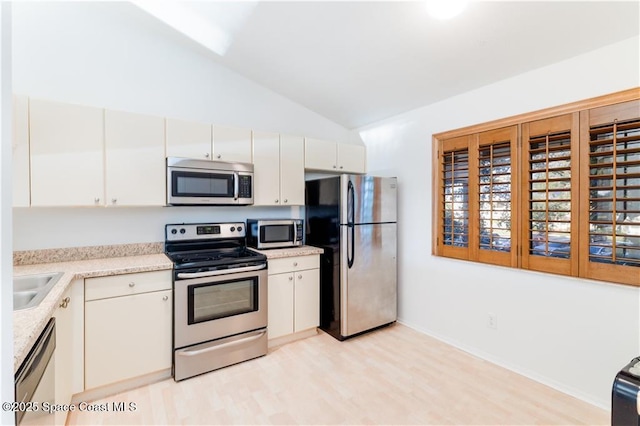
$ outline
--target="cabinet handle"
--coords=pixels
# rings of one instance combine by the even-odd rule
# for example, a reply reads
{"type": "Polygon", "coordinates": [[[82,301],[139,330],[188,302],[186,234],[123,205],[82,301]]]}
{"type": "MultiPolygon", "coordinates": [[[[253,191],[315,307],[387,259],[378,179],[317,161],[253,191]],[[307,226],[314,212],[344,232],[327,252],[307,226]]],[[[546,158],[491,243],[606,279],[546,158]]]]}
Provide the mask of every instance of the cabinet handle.
{"type": "Polygon", "coordinates": [[[288,203],[288,199],[285,199],[284,202],[285,204],[288,203]]]}
{"type": "Polygon", "coordinates": [[[276,205],[279,201],[277,198],[275,201],[276,205]]]}
{"type": "Polygon", "coordinates": [[[343,169],[343,166],[338,167],[341,169],[343,169]]]}
{"type": "Polygon", "coordinates": [[[333,165],[333,168],[335,169],[338,167],[335,165],[333,165]]]}
{"type": "Polygon", "coordinates": [[[218,154],[217,157],[219,159],[221,159],[221,154],[218,154]]]}
{"type": "Polygon", "coordinates": [[[133,288],[135,286],[135,282],[130,282],[129,285],[130,288],[133,288]]]}
{"type": "Polygon", "coordinates": [[[166,296],[163,296],[163,299],[161,300],[166,301],[168,300],[168,296],[164,295],[166,296]]]}
{"type": "Polygon", "coordinates": [[[112,204],[116,204],[117,202],[117,198],[113,198],[112,200],[112,204]]]}
{"type": "Polygon", "coordinates": [[[60,304],[59,307],[65,309],[67,308],[70,302],[70,297],[65,297],[60,304]]]}
{"type": "Polygon", "coordinates": [[[293,280],[293,276],[289,276],[289,281],[292,281],[293,280]]]}
{"type": "Polygon", "coordinates": [[[298,265],[297,261],[296,263],[295,261],[293,264],[294,267],[297,267],[298,265]]]}
{"type": "Polygon", "coordinates": [[[208,153],[206,153],[204,154],[205,158],[209,158],[210,156],[210,154],[208,153]]]}
{"type": "Polygon", "coordinates": [[[94,200],[95,204],[99,204],[100,202],[100,198],[98,197],[97,196],[94,200]]]}
{"type": "Polygon", "coordinates": [[[302,279],[302,275],[298,275],[298,279],[301,280],[302,279]]]}

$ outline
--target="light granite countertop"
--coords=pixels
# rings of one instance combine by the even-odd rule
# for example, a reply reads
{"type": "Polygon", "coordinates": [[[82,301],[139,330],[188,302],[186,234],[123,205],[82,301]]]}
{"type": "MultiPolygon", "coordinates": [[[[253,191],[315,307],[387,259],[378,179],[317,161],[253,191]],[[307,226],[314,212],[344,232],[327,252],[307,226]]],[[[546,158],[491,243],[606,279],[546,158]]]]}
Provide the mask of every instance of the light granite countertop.
{"type": "Polygon", "coordinates": [[[304,245],[299,247],[290,248],[272,249],[264,249],[262,250],[252,249],[267,256],[267,259],[273,259],[299,256],[314,255],[321,254],[325,251],[323,249],[311,246],[304,245]]]}
{"type": "Polygon", "coordinates": [[[14,373],[18,369],[49,320],[53,315],[64,293],[72,281],[85,278],[164,270],[170,270],[173,266],[172,262],[163,254],[148,254],[144,255],[94,259],[52,263],[45,263],[14,266],[14,276],[56,272],[63,272],[63,275],[38,306],[13,312],[14,341],[14,373]]]}

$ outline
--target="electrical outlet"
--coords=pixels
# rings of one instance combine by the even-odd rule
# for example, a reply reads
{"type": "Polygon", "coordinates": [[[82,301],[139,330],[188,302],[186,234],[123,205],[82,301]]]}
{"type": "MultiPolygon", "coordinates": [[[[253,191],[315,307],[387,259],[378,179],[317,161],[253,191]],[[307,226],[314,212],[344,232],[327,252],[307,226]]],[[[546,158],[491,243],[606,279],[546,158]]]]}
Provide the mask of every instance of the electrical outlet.
{"type": "Polygon", "coordinates": [[[497,329],[497,315],[492,313],[488,313],[488,317],[487,324],[488,328],[493,329],[497,329]]]}

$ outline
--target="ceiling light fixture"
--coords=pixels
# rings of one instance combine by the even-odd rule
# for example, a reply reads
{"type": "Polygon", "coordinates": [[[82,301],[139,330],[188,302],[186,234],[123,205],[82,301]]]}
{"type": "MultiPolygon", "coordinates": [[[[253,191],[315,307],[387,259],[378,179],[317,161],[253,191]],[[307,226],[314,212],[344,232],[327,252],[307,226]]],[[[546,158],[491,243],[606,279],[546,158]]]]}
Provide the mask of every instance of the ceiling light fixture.
{"type": "Polygon", "coordinates": [[[442,20],[450,19],[462,13],[468,4],[468,0],[426,0],[426,9],[431,17],[442,20]]]}

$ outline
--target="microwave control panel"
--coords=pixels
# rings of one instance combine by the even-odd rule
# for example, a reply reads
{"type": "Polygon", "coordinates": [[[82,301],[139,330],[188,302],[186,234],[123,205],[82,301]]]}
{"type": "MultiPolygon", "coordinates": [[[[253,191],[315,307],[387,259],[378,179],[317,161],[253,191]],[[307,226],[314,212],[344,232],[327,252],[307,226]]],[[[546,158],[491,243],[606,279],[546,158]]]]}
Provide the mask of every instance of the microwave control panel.
{"type": "Polygon", "coordinates": [[[247,175],[238,175],[239,183],[239,195],[238,193],[239,198],[252,198],[251,176],[247,175]]]}

